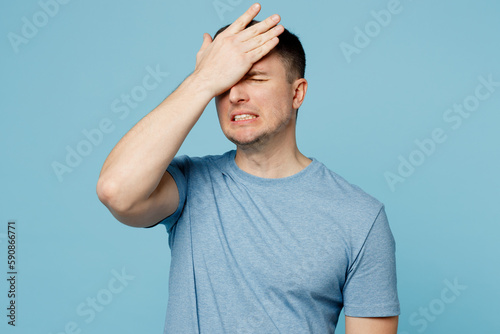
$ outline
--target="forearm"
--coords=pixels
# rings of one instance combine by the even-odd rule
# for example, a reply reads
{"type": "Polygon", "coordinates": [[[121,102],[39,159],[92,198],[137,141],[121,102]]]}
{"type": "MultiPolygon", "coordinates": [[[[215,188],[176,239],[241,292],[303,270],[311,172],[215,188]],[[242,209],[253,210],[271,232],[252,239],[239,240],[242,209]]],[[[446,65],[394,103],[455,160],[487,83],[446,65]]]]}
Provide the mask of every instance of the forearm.
{"type": "Polygon", "coordinates": [[[121,211],[130,210],[135,204],[147,199],[155,189],[169,164],[177,153],[181,145],[209,102],[212,98],[212,94],[195,75],[190,75],[176,90],[159,105],[138,122],[115,146],[105,161],[100,174],[97,186],[97,191],[102,201],[114,201],[111,205],[121,211]]]}
{"type": "Polygon", "coordinates": [[[345,316],[345,334],[396,334],[398,326],[398,316],[388,317],[375,317],[377,318],[369,317],[353,317],[345,316]]]}

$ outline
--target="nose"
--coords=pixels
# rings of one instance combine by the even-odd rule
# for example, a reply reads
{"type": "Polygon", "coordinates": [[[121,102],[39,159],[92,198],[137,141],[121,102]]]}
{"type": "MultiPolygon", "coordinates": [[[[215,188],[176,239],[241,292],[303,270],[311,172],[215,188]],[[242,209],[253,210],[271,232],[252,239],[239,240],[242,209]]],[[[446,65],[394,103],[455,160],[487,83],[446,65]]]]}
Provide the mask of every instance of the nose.
{"type": "Polygon", "coordinates": [[[239,82],[229,89],[229,101],[232,103],[239,103],[243,102],[248,101],[248,93],[247,93],[243,83],[239,82]]]}

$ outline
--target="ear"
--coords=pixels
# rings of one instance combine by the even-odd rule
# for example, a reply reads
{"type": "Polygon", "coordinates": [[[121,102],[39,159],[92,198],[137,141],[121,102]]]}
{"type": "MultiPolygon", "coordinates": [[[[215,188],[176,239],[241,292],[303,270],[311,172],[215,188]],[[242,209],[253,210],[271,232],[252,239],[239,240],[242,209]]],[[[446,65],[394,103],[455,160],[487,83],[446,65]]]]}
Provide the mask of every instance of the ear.
{"type": "Polygon", "coordinates": [[[293,109],[299,109],[303,102],[307,91],[308,85],[308,83],[306,79],[302,78],[301,79],[297,79],[293,84],[294,91],[293,104],[293,109]]]}

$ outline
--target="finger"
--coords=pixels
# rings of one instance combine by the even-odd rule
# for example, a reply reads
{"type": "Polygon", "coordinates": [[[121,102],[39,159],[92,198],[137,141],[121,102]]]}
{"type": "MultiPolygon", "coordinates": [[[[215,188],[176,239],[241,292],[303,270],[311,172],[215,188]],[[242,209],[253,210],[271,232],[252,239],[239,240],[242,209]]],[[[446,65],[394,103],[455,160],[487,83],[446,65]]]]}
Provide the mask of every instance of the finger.
{"type": "Polygon", "coordinates": [[[239,32],[244,30],[247,25],[256,17],[259,12],[261,8],[260,4],[259,3],[255,3],[242,15],[231,24],[225,31],[229,32],[227,33],[235,34],[239,32]]]}
{"type": "Polygon", "coordinates": [[[280,22],[281,18],[278,14],[274,14],[263,21],[256,24],[250,27],[249,27],[239,34],[239,38],[243,41],[245,41],[259,35],[268,31],[275,26],[280,22]]]}
{"type": "Polygon", "coordinates": [[[212,39],[210,35],[206,33],[204,33],[203,38],[203,42],[199,50],[196,55],[196,59],[197,65],[200,60],[204,53],[204,52],[212,42],[212,39]]]}
{"type": "Polygon", "coordinates": [[[266,42],[262,46],[258,47],[247,53],[250,58],[250,60],[254,63],[258,61],[265,56],[279,43],[279,39],[278,37],[274,37],[266,42]]]}
{"type": "Polygon", "coordinates": [[[274,38],[277,37],[284,32],[285,28],[281,25],[279,25],[267,31],[248,40],[244,43],[244,52],[249,52],[257,48],[261,47],[274,38]]]}
{"type": "Polygon", "coordinates": [[[203,38],[203,42],[201,47],[199,51],[200,52],[204,51],[211,43],[212,42],[212,38],[208,33],[204,33],[203,38]]]}

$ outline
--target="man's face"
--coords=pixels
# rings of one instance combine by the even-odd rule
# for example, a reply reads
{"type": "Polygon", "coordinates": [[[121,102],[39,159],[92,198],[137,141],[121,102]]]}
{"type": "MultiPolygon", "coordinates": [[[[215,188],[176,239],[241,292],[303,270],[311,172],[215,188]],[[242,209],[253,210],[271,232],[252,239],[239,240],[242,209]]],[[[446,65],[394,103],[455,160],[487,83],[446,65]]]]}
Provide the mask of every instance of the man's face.
{"type": "Polygon", "coordinates": [[[290,131],[295,131],[295,113],[293,109],[294,85],[288,82],[285,67],[279,55],[272,52],[253,65],[248,74],[229,90],[216,97],[215,101],[221,128],[227,138],[238,146],[243,148],[260,146],[268,143],[273,139],[281,140],[289,137],[290,131]]]}

